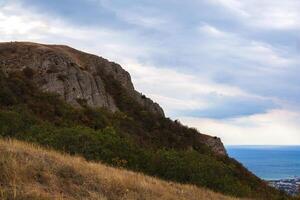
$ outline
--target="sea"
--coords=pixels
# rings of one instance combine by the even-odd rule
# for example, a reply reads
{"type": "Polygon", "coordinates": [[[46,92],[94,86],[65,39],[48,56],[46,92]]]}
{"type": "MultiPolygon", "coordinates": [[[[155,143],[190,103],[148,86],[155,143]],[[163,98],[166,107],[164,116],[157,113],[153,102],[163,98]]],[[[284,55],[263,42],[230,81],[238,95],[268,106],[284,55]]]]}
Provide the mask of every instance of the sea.
{"type": "Polygon", "coordinates": [[[300,146],[277,146],[245,145],[238,146],[234,145],[226,146],[229,156],[235,159],[241,163],[253,173],[259,177],[265,180],[275,180],[293,178],[300,177],[300,146]]]}

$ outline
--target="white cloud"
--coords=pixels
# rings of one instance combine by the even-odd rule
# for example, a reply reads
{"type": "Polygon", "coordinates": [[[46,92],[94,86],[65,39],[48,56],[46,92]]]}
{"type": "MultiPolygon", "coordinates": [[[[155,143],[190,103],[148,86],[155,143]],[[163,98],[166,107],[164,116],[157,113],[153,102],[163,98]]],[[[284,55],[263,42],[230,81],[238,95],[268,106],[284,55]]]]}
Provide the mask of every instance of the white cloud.
{"type": "Polygon", "coordinates": [[[208,24],[205,24],[199,27],[198,28],[199,31],[209,36],[215,37],[218,38],[223,38],[231,36],[229,34],[225,32],[220,30],[213,26],[208,24]]]}
{"type": "Polygon", "coordinates": [[[188,111],[211,108],[220,103],[218,99],[232,98],[241,99],[241,98],[246,99],[246,98],[258,101],[264,101],[268,100],[276,102],[276,99],[261,96],[249,93],[237,87],[229,85],[212,82],[205,74],[201,75],[184,74],[174,70],[166,68],[160,68],[136,62],[132,60],[125,59],[120,61],[125,69],[129,71],[133,78],[135,87],[137,85],[137,90],[142,91],[154,100],[158,102],[163,107],[167,114],[176,113],[176,111],[188,111]],[[218,97],[215,101],[211,96],[218,97]]]}
{"type": "Polygon", "coordinates": [[[121,57],[132,56],[134,55],[138,57],[141,52],[147,52],[150,48],[140,46],[136,44],[134,32],[119,31],[103,27],[91,27],[77,26],[66,22],[62,19],[58,17],[45,15],[36,13],[31,10],[25,9],[16,1],[12,1],[11,3],[7,3],[2,7],[0,9],[0,41],[28,40],[37,42],[58,43],[65,44],[79,48],[82,48],[94,53],[99,53],[100,50],[105,57],[106,53],[108,57],[122,54],[121,57]]]}
{"type": "Polygon", "coordinates": [[[181,73],[171,69],[167,68],[158,68],[151,66],[143,64],[125,59],[123,62],[128,70],[134,74],[136,81],[142,85],[146,85],[155,84],[157,89],[155,89],[168,94],[173,94],[179,91],[183,92],[198,94],[209,94],[214,93],[218,95],[234,96],[243,95],[245,96],[250,94],[248,94],[237,87],[231,86],[224,84],[218,84],[211,81],[205,76],[197,76],[181,73]],[[161,88],[162,84],[167,86],[165,88],[161,88]],[[161,89],[165,89],[165,91],[161,91],[161,89]]]}
{"type": "Polygon", "coordinates": [[[29,40],[32,39],[40,39],[42,36],[42,34],[47,32],[50,28],[47,23],[47,21],[37,20],[35,20],[36,17],[32,15],[24,15],[20,16],[19,13],[22,12],[21,8],[17,5],[13,6],[9,4],[6,5],[0,8],[0,34],[1,34],[0,38],[3,42],[9,38],[16,39],[16,40],[20,38],[24,39],[24,38],[29,40]]]}
{"type": "Polygon", "coordinates": [[[300,24],[299,18],[300,16],[299,12],[300,6],[300,2],[297,0],[287,0],[283,1],[277,0],[263,0],[265,1],[257,0],[245,0],[241,1],[235,0],[207,0],[217,5],[221,5],[236,15],[236,17],[244,22],[246,26],[254,26],[258,27],[262,29],[277,29],[281,30],[294,29],[300,29],[300,24]]]}
{"type": "Polygon", "coordinates": [[[223,142],[228,145],[231,144],[239,144],[276,145],[286,145],[299,144],[300,138],[300,125],[299,123],[300,113],[286,110],[271,110],[266,113],[262,114],[257,114],[249,116],[244,117],[220,120],[206,119],[201,118],[181,117],[182,122],[191,126],[198,128],[199,131],[210,134],[215,135],[222,138],[223,142]]]}
{"type": "Polygon", "coordinates": [[[288,67],[298,62],[295,57],[289,56],[285,56],[289,54],[283,49],[280,49],[262,41],[258,41],[243,37],[243,36],[237,33],[228,32],[218,29],[218,28],[208,24],[204,24],[197,28],[199,32],[202,37],[210,37],[201,44],[201,49],[205,49],[220,60],[225,60],[229,58],[232,58],[237,61],[242,61],[242,63],[247,65],[252,64],[251,68],[252,72],[254,67],[257,70],[268,72],[274,72],[284,70],[288,67]]]}
{"type": "Polygon", "coordinates": [[[129,24],[135,25],[141,28],[152,29],[158,31],[169,31],[170,26],[175,26],[174,23],[169,23],[172,21],[169,16],[166,15],[162,13],[159,13],[159,10],[146,6],[141,7],[137,4],[131,5],[126,6],[125,8],[123,7],[114,6],[114,2],[107,0],[95,0],[98,1],[101,5],[101,6],[110,11],[114,13],[120,20],[125,22],[129,24]]]}
{"type": "Polygon", "coordinates": [[[221,5],[238,15],[239,15],[243,17],[249,17],[249,13],[243,9],[243,2],[238,0],[206,0],[209,2],[219,5],[221,5]]]}
{"type": "Polygon", "coordinates": [[[128,22],[129,23],[137,25],[142,27],[154,29],[161,29],[166,25],[167,21],[159,17],[149,16],[147,16],[133,12],[129,11],[130,12],[122,11],[118,11],[117,13],[121,19],[122,19],[128,22]]]}

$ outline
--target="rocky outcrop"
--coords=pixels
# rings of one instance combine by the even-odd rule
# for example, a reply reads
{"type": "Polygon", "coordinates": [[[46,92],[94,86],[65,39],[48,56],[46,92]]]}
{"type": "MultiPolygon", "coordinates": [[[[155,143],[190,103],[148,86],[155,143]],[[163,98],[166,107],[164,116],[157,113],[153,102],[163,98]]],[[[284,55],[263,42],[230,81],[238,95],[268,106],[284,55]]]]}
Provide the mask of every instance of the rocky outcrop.
{"type": "Polygon", "coordinates": [[[195,137],[196,143],[197,144],[204,144],[210,148],[213,152],[219,155],[227,155],[227,152],[220,138],[217,137],[204,134],[200,133],[202,134],[198,134],[196,138],[195,137]]]}
{"type": "Polygon", "coordinates": [[[206,140],[205,141],[207,142],[205,142],[207,146],[211,148],[213,152],[214,152],[221,155],[227,155],[226,149],[225,148],[220,138],[216,137],[214,137],[208,136],[206,140]]]}
{"type": "MultiPolygon", "coordinates": [[[[111,78],[125,88],[129,95],[146,110],[164,118],[164,113],[161,107],[150,99],[135,90],[131,80],[130,74],[119,65],[100,57],[82,52],[66,46],[56,45],[48,45],[32,43],[16,42],[10,42],[8,43],[0,43],[0,68],[3,72],[8,73],[14,71],[22,71],[29,77],[44,91],[57,93],[67,102],[74,106],[79,107],[84,103],[91,107],[103,107],[113,112],[120,110],[116,104],[116,100],[106,88],[109,83],[104,81],[111,78]]],[[[225,148],[219,138],[197,133],[196,138],[196,143],[201,145],[204,144],[211,148],[213,152],[222,155],[227,155],[225,148]]]]}
{"type": "Polygon", "coordinates": [[[108,76],[119,82],[137,102],[147,110],[158,115],[164,116],[164,112],[159,105],[135,90],[128,72],[124,70],[121,66],[117,64],[100,57],[82,52],[66,46],[56,45],[48,45],[32,43],[16,42],[0,43],[0,65],[2,70],[7,73],[11,71],[22,70],[32,71],[32,78],[39,86],[43,91],[54,92],[60,95],[67,102],[78,107],[84,102],[91,107],[104,107],[114,112],[119,110],[115,100],[105,88],[105,84],[103,80],[103,76],[108,76]]]}

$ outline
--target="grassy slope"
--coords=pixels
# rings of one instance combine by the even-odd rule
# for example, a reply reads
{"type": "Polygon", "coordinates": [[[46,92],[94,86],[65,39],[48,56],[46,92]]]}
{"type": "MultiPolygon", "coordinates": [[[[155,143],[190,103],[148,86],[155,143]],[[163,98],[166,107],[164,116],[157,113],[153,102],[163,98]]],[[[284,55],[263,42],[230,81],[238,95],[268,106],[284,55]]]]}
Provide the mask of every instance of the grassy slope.
{"type": "Polygon", "coordinates": [[[193,141],[192,135],[195,131],[166,119],[156,119],[148,113],[140,110],[121,88],[109,79],[105,81],[124,112],[112,114],[102,110],[92,110],[88,108],[77,110],[65,104],[54,95],[39,92],[31,82],[21,74],[14,74],[7,78],[0,73],[0,136],[9,137],[36,143],[73,154],[79,154],[90,160],[98,160],[114,166],[121,166],[132,170],[141,172],[168,180],[193,184],[227,194],[242,197],[252,197],[264,199],[284,199],[286,196],[273,189],[246,170],[242,165],[230,158],[215,156],[206,148],[202,146],[194,150],[188,150],[181,148],[193,141]]]}
{"type": "Polygon", "coordinates": [[[17,141],[0,140],[0,183],[2,187],[0,189],[0,199],[4,200],[13,199],[21,200],[38,199],[42,200],[47,199],[73,199],[100,200],[125,199],[153,200],[157,199],[164,200],[171,200],[175,199],[179,200],[214,199],[232,200],[236,198],[228,197],[200,188],[190,185],[183,185],[164,181],[137,173],[111,167],[98,163],[86,162],[84,158],[60,154],[54,151],[47,150],[30,144],[17,141]]]}

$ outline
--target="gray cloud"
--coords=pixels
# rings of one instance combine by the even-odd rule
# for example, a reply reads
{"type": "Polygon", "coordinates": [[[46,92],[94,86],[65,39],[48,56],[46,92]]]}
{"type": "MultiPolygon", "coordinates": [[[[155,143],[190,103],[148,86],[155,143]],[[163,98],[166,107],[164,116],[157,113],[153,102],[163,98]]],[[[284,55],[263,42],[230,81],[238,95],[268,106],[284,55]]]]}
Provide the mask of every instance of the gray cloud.
{"type": "MultiPolygon", "coordinates": [[[[120,63],[132,74],[133,80],[137,88],[163,105],[168,115],[181,118],[191,125],[197,120],[197,126],[202,126],[208,132],[213,132],[217,135],[222,136],[227,143],[233,142],[233,136],[224,134],[222,130],[213,127],[223,127],[225,132],[233,131],[237,134],[243,128],[248,133],[251,129],[247,126],[242,126],[237,122],[249,120],[255,126],[260,126],[256,130],[269,132],[272,127],[262,125],[261,119],[277,122],[273,116],[279,113],[296,122],[292,123],[280,123],[278,135],[290,133],[283,132],[284,128],[291,131],[290,137],[299,142],[299,138],[295,133],[297,126],[300,104],[299,54],[297,43],[299,39],[295,31],[299,29],[298,2],[293,0],[285,1],[268,1],[205,0],[181,1],[169,0],[159,1],[141,0],[120,1],[96,0],[62,1],[12,0],[4,2],[0,0],[0,41],[21,40],[28,40],[45,43],[63,43],[93,53],[100,55],[120,63]],[[208,121],[209,127],[204,124],[208,121]]],[[[242,143],[249,138],[252,144],[257,143],[258,131],[252,138],[240,133],[234,143],[242,143]]]]}

